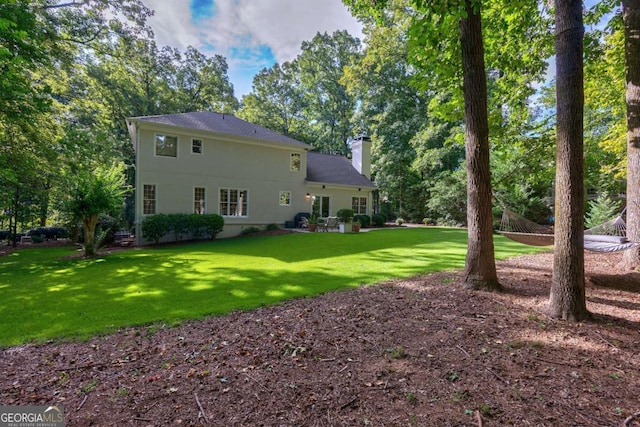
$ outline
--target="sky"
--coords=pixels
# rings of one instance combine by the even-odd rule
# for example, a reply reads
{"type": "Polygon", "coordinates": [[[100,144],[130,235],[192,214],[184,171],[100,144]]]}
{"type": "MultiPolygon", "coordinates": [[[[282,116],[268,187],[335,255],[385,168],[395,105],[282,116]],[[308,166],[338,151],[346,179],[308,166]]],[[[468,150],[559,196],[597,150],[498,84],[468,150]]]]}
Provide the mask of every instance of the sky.
{"type": "Polygon", "coordinates": [[[316,33],[332,33],[339,30],[347,30],[351,35],[362,39],[362,26],[352,16],[340,0],[144,0],[145,4],[156,12],[148,22],[153,29],[159,47],[170,46],[183,51],[189,46],[193,46],[208,56],[219,54],[225,57],[229,66],[228,75],[238,99],[252,91],[252,77],[263,68],[294,59],[300,52],[301,43],[312,39],[316,33]]]}

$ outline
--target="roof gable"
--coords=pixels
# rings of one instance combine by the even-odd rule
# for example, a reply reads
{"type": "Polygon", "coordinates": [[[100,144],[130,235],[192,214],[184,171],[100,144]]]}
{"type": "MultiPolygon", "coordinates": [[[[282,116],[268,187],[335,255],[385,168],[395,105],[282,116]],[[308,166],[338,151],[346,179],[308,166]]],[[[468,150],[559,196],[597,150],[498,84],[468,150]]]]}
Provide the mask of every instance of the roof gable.
{"type": "Polygon", "coordinates": [[[298,147],[310,149],[310,145],[255,124],[240,119],[231,114],[210,112],[192,112],[186,113],[135,117],[128,119],[133,122],[140,122],[155,123],[189,129],[193,129],[215,133],[242,137],[278,143],[294,145],[298,147]]]}

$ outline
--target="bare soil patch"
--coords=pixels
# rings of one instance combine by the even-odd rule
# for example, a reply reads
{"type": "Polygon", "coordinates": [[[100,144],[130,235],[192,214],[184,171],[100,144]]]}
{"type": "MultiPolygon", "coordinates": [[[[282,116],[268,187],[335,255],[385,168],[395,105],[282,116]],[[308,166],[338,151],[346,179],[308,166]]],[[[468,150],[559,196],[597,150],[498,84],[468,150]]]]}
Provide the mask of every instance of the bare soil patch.
{"type": "Polygon", "coordinates": [[[632,416],[640,410],[640,273],[616,270],[620,254],[586,254],[588,307],[595,317],[591,322],[574,324],[550,319],[544,314],[551,280],[551,253],[512,258],[498,263],[499,275],[506,292],[499,294],[468,291],[459,286],[459,272],[438,273],[310,298],[170,327],[158,324],[129,328],[85,342],[27,345],[4,349],[0,361],[0,405],[63,404],[68,426],[112,425],[153,426],[178,425],[245,426],[615,426],[640,425],[632,416]]]}

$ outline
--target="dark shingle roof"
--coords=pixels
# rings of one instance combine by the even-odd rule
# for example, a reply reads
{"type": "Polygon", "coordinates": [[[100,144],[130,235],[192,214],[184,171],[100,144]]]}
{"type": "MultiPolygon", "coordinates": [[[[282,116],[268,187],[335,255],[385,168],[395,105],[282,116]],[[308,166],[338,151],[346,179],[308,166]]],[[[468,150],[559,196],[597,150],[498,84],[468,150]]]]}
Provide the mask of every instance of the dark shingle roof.
{"type": "Polygon", "coordinates": [[[359,173],[353,166],[350,160],[345,157],[317,153],[315,152],[307,152],[307,180],[309,181],[330,184],[348,185],[353,186],[372,188],[376,186],[365,176],[359,173]]]}
{"type": "Polygon", "coordinates": [[[128,119],[132,121],[147,122],[156,123],[185,128],[250,138],[273,142],[295,145],[300,147],[311,148],[308,144],[302,142],[238,118],[232,115],[212,112],[192,112],[190,113],[185,113],[151,116],[135,117],[128,119]]]}

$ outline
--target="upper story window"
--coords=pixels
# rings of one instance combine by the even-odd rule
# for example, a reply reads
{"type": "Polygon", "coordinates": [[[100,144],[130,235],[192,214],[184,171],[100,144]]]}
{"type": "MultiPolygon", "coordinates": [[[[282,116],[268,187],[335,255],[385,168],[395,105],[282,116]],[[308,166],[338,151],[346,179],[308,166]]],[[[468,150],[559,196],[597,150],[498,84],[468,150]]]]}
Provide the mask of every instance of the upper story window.
{"type": "Polygon", "coordinates": [[[290,156],[290,170],[293,171],[300,171],[301,169],[301,154],[299,153],[291,153],[290,156]]]}
{"type": "Polygon", "coordinates": [[[202,154],[203,150],[203,144],[202,140],[198,139],[193,139],[192,142],[192,153],[195,154],[202,154]]]}
{"type": "Polygon", "coordinates": [[[352,197],[352,210],[353,208],[355,214],[358,215],[358,214],[363,215],[367,214],[367,197],[352,197]]]}
{"type": "Polygon", "coordinates": [[[173,136],[169,136],[161,134],[156,134],[155,141],[155,154],[158,156],[177,157],[177,146],[178,138],[173,136]]]}

